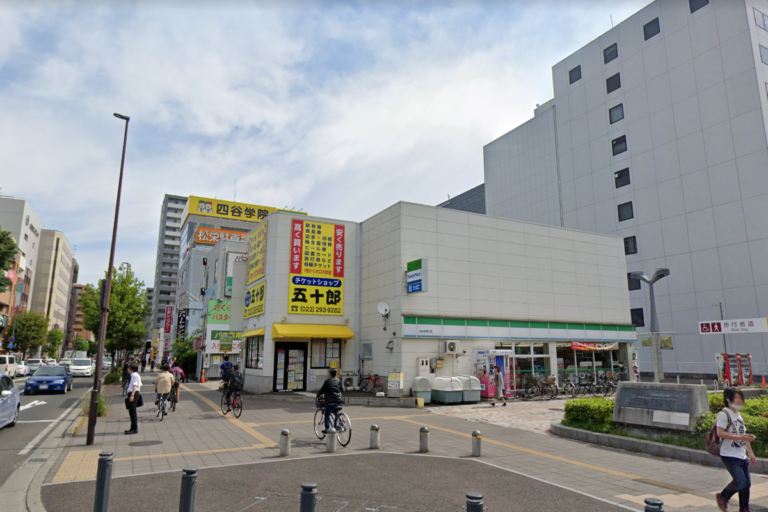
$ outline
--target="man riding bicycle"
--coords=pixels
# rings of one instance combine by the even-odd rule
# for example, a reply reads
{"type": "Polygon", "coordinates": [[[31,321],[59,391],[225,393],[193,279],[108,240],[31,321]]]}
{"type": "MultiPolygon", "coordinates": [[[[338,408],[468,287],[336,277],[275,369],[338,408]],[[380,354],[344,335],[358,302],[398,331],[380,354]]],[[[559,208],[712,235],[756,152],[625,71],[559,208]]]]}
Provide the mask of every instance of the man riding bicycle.
{"type": "Polygon", "coordinates": [[[156,399],[155,404],[157,405],[162,398],[163,402],[163,413],[165,414],[167,410],[167,401],[174,383],[174,376],[168,371],[170,370],[169,366],[166,362],[162,367],[162,371],[155,380],[156,399]]]}
{"type": "Polygon", "coordinates": [[[227,406],[227,410],[225,414],[231,411],[231,397],[234,392],[242,390],[244,379],[243,375],[239,370],[239,365],[234,365],[233,370],[226,374],[226,382],[225,380],[226,388],[225,397],[227,406]]]}
{"type": "Polygon", "coordinates": [[[320,398],[323,394],[325,404],[324,407],[324,413],[325,429],[322,431],[325,435],[330,428],[331,422],[331,414],[335,413],[342,408],[343,400],[342,396],[343,388],[342,382],[337,377],[337,371],[334,367],[329,370],[329,378],[325,380],[321,388],[317,393],[316,398],[320,398]]]}
{"type": "Polygon", "coordinates": [[[176,402],[180,401],[180,384],[185,377],[185,373],[179,366],[177,362],[174,362],[172,367],[170,371],[174,378],[174,387],[176,394],[176,402]]]}

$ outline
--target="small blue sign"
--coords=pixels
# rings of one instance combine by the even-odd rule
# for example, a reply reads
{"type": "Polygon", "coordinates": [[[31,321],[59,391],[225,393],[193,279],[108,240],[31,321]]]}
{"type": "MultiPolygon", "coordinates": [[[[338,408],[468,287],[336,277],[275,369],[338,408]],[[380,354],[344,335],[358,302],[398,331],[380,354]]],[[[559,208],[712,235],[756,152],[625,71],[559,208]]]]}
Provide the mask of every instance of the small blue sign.
{"type": "Polygon", "coordinates": [[[411,293],[418,292],[422,291],[422,281],[418,281],[410,283],[409,283],[407,287],[407,293],[411,293]]]}
{"type": "Polygon", "coordinates": [[[9,342],[12,343],[16,342],[15,341],[15,337],[13,336],[12,336],[9,338],[9,342]]]}

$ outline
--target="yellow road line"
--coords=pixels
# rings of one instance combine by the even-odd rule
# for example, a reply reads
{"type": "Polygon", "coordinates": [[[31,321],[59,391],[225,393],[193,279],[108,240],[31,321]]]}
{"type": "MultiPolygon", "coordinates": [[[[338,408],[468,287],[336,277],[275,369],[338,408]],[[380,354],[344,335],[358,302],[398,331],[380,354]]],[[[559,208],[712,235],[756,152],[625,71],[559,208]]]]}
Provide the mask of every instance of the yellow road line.
{"type": "Polygon", "coordinates": [[[264,444],[255,444],[245,447],[239,447],[216,449],[194,451],[156,454],[138,456],[120,457],[113,459],[116,461],[130,461],[146,459],[168,458],[181,456],[211,454],[228,452],[252,450],[271,447],[264,444]]]}
{"type": "MultiPolygon", "coordinates": [[[[251,436],[267,446],[265,447],[274,447],[278,445],[268,437],[255,430],[250,426],[231,415],[224,415],[223,417],[230,421],[236,426],[251,436]]],[[[220,404],[216,404],[201,394],[185,385],[181,385],[182,388],[202,401],[207,404],[213,409],[220,412],[220,404]]]]}
{"type": "MultiPolygon", "coordinates": [[[[602,467],[531,449],[491,439],[485,437],[484,442],[495,445],[557,461],[589,469],[603,473],[649,484],[659,487],[681,492],[693,492],[693,490],[688,488],[639,476],[602,467]]],[[[471,438],[471,434],[465,433],[442,427],[435,426],[404,418],[393,417],[393,419],[422,426],[432,429],[449,433],[463,437],[471,438]]]]}

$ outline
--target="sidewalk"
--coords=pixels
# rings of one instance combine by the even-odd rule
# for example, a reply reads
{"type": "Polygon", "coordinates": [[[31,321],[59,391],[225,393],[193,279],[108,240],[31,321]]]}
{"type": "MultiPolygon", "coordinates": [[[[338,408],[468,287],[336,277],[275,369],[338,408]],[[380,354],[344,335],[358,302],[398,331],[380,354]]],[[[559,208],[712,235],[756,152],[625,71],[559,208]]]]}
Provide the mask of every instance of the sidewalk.
{"type": "MultiPolygon", "coordinates": [[[[568,488],[640,511],[646,497],[659,497],[670,511],[716,511],[714,496],[729,480],[722,470],[613,450],[555,437],[549,434],[477,421],[477,416],[511,414],[484,406],[469,406],[424,410],[347,406],[343,409],[352,418],[354,436],[349,446],[333,457],[354,453],[368,454],[369,426],[377,423],[381,428],[381,444],[384,452],[410,454],[419,452],[419,427],[428,426],[431,432],[431,455],[465,459],[471,455],[471,432],[476,429],[483,431],[483,461],[515,473],[568,488]]],[[[326,457],[324,443],[317,440],[312,430],[313,405],[308,403],[274,401],[245,397],[243,415],[238,419],[220,412],[221,394],[197,383],[183,386],[178,409],[161,422],[155,417],[151,393],[144,394],[148,404],[140,412],[139,435],[125,436],[128,420],[118,388],[105,388],[112,406],[110,416],[99,420],[96,438],[98,447],[84,447],[84,432],[67,441],[68,447],[45,478],[46,485],[95,479],[95,462],[103,449],[115,453],[114,478],[173,471],[177,480],[182,467],[210,468],[279,460],[276,446],[282,429],[291,429],[293,459],[326,457]]],[[[762,510],[758,505],[768,506],[768,478],[764,475],[753,475],[753,511],[762,510]]],[[[524,404],[530,416],[542,414],[541,407],[555,406],[552,402],[532,402],[524,404]]],[[[414,478],[407,465],[401,464],[400,477],[406,481],[414,478]]],[[[376,479],[365,479],[374,486],[376,479]]]]}

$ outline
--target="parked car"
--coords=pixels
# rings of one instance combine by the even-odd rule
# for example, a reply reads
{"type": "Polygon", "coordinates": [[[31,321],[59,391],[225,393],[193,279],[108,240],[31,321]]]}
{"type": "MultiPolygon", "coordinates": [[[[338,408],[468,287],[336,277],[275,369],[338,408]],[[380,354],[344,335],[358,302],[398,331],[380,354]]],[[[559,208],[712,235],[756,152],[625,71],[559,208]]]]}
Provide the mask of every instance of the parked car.
{"type": "Polygon", "coordinates": [[[74,359],[69,367],[69,371],[73,377],[79,376],[92,377],[94,370],[90,359],[74,359]]]}
{"type": "Polygon", "coordinates": [[[102,365],[102,369],[105,370],[110,370],[112,366],[112,358],[110,357],[104,357],[102,365]]]}
{"type": "Polygon", "coordinates": [[[56,360],[54,359],[45,359],[44,361],[46,365],[53,366],[57,365],[58,364],[56,360]]]}
{"type": "Polygon", "coordinates": [[[72,390],[73,384],[73,380],[72,376],[64,366],[44,366],[39,368],[25,383],[24,394],[27,395],[34,392],[47,391],[56,391],[64,393],[72,390]]]}
{"type": "Polygon", "coordinates": [[[0,373],[4,373],[13,379],[16,375],[17,365],[16,357],[13,355],[0,355],[0,373]]]}
{"type": "Polygon", "coordinates": [[[26,361],[27,365],[29,368],[29,373],[32,374],[38,369],[43,366],[45,366],[45,362],[41,359],[29,359],[27,360],[26,361]]]}
{"type": "Polygon", "coordinates": [[[58,365],[64,366],[68,369],[71,364],[72,360],[68,358],[65,358],[58,361],[58,365]]]}
{"type": "Polygon", "coordinates": [[[29,374],[29,367],[28,367],[26,362],[24,361],[17,361],[16,377],[23,376],[25,376],[29,374]]]}
{"type": "Polygon", "coordinates": [[[8,374],[4,374],[0,373],[0,428],[6,427],[14,427],[17,421],[20,409],[20,397],[18,389],[8,374]]]}

